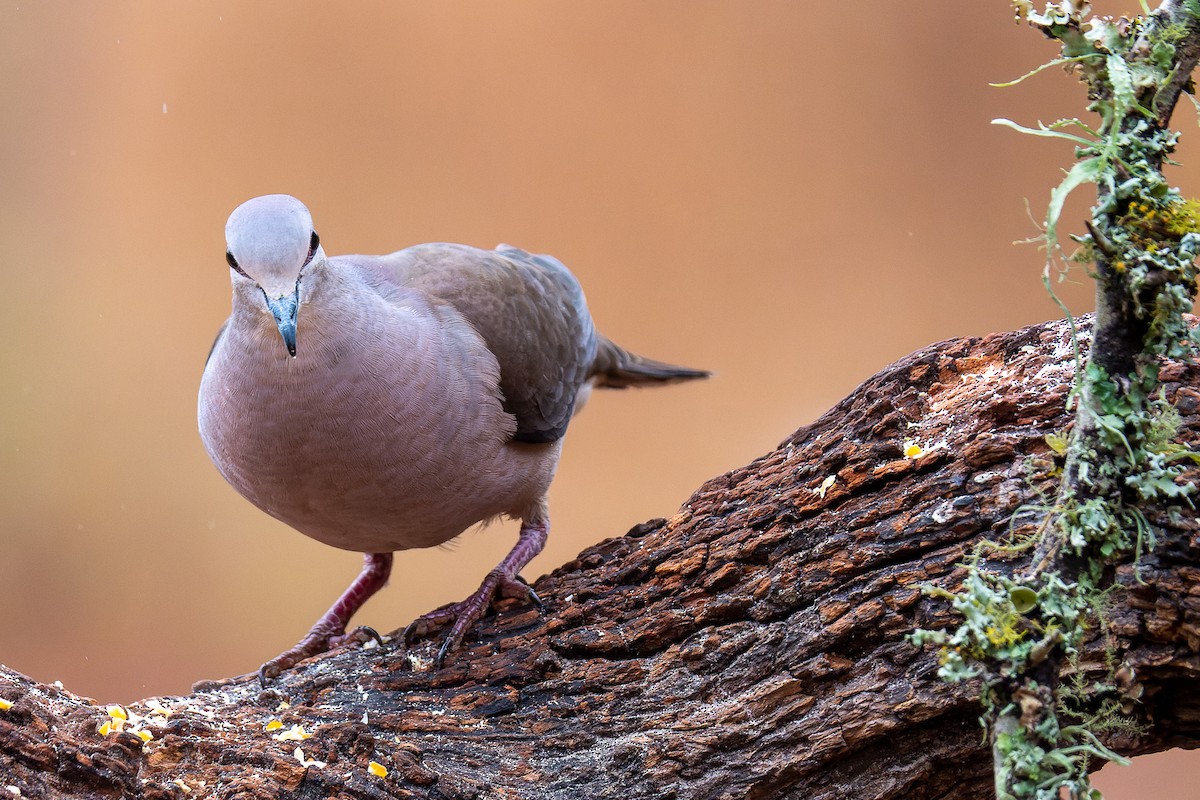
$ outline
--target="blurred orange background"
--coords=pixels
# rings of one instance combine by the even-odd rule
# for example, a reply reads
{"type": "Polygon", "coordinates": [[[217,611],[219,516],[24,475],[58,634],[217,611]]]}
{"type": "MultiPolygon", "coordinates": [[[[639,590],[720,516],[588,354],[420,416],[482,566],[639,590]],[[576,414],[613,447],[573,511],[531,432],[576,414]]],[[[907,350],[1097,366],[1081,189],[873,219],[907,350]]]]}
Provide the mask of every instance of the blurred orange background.
{"type": "MultiPolygon", "coordinates": [[[[989,89],[1058,55],[1050,42],[1014,23],[1007,2],[845,3],[594,0],[492,3],[17,3],[0,1],[0,242],[1,246],[0,483],[2,662],[29,675],[108,702],[187,691],[194,680],[247,672],[294,642],[356,574],[361,557],[314,543],[254,509],[223,483],[196,436],[195,397],[204,357],[230,303],[222,225],[235,205],[258,193],[291,192],[309,204],[327,252],[387,252],[419,241],[504,242],[560,257],[581,279],[601,330],[642,354],[716,370],[713,381],[656,391],[597,394],[573,425],[553,493],[551,542],[525,573],[531,579],[644,519],[671,514],[703,480],[758,457],[891,361],[936,340],[1021,327],[1059,315],[1040,285],[1041,253],[1013,241],[1037,234],[1023,199],[1038,217],[1072,149],[989,124],[997,116],[1031,124],[1084,113],[1081,86],[1053,69],[1013,89],[989,89]]],[[[357,618],[386,632],[439,604],[464,597],[513,544],[515,528],[498,524],[446,548],[400,554],[391,584],[357,618]]],[[[1101,775],[1109,798],[1195,798],[1184,772],[1200,759],[1174,752],[1101,775]]],[[[1176,123],[1186,132],[1172,180],[1200,194],[1200,161],[1192,107],[1182,102],[1176,123]]],[[[1075,312],[1089,309],[1091,288],[1081,273],[1060,287],[1075,312]]],[[[1080,219],[1088,198],[1080,196],[1065,217],[1080,219]]],[[[1103,10],[1134,12],[1137,4],[1108,2],[1103,10]]]]}

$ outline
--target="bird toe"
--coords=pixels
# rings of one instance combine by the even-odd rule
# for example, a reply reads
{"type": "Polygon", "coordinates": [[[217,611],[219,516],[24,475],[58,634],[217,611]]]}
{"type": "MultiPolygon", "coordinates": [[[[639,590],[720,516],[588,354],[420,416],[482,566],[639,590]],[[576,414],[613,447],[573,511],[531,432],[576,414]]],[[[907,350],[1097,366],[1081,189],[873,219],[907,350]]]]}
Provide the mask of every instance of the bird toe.
{"type": "Polygon", "coordinates": [[[468,632],[485,614],[495,599],[499,597],[522,599],[535,606],[540,613],[545,608],[540,598],[530,585],[518,575],[508,575],[498,569],[490,573],[476,592],[461,601],[425,614],[415,620],[406,628],[404,636],[406,646],[411,648],[416,641],[442,626],[452,623],[439,648],[434,661],[436,668],[441,669],[450,653],[457,649],[468,632]]]}

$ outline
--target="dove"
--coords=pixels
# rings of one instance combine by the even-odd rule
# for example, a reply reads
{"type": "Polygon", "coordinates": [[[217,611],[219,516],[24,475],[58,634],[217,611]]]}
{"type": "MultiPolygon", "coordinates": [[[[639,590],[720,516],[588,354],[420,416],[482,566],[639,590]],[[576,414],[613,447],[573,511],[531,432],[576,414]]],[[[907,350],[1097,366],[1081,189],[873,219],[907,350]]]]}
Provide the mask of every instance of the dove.
{"type": "Polygon", "coordinates": [[[386,255],[326,255],[306,205],[286,194],[251,198],[233,211],[225,229],[233,308],[211,349],[200,384],[197,419],[203,444],[219,472],[241,495],[270,516],[327,545],[365,554],[362,572],[297,645],[262,665],[258,675],[264,683],[306,658],[343,645],[380,637],[367,627],[346,632],[351,616],[389,580],[394,552],[443,544],[481,522],[504,516],[521,522],[516,545],[468,598],[415,619],[404,634],[407,645],[448,625],[435,661],[439,668],[497,597],[519,597],[541,608],[540,598],[518,573],[543,548],[549,529],[547,494],[570,420],[594,388],[640,387],[704,378],[710,373],[638,357],[596,332],[579,283],[559,260],[505,245],[489,250],[449,243],[420,244],[386,255]]]}

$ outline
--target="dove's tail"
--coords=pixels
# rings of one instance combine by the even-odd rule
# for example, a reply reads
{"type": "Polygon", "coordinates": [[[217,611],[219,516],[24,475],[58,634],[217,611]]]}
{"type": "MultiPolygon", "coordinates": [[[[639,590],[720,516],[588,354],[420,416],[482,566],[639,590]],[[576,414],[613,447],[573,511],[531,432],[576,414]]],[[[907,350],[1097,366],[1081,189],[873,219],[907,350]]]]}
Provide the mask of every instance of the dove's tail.
{"type": "Polygon", "coordinates": [[[596,387],[609,388],[623,388],[665,384],[709,377],[711,372],[678,366],[642,357],[627,351],[601,336],[592,373],[596,387]]]}

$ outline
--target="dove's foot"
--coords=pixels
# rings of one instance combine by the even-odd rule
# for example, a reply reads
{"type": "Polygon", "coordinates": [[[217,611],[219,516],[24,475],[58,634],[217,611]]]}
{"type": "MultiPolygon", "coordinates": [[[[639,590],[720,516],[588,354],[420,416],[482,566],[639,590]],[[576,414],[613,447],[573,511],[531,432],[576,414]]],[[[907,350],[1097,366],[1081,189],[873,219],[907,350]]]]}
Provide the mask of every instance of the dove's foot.
{"type": "Polygon", "coordinates": [[[332,634],[314,629],[301,640],[297,645],[262,665],[258,673],[260,683],[264,685],[271,679],[300,662],[316,655],[339,648],[345,645],[360,644],[373,640],[382,645],[382,638],[373,628],[361,626],[347,633],[339,632],[332,634]]]}
{"type": "Polygon", "coordinates": [[[406,646],[411,646],[415,640],[448,623],[453,623],[437,653],[434,666],[441,669],[449,653],[458,648],[469,629],[485,615],[493,600],[499,597],[526,599],[541,611],[543,607],[541,600],[531,586],[517,574],[530,560],[540,552],[546,541],[548,530],[544,505],[540,505],[532,520],[523,521],[517,544],[499,565],[488,574],[476,592],[460,602],[428,613],[418,618],[406,628],[404,636],[406,646]]]}
{"type": "Polygon", "coordinates": [[[477,591],[467,598],[451,605],[428,613],[416,619],[406,628],[404,636],[406,645],[410,646],[417,639],[450,622],[453,624],[438,651],[435,661],[437,669],[442,667],[448,654],[457,648],[470,628],[485,615],[493,600],[499,597],[510,597],[529,600],[540,611],[544,608],[538,594],[518,575],[506,575],[498,568],[489,573],[477,591]]]}
{"type": "Polygon", "coordinates": [[[372,628],[360,627],[346,633],[347,624],[356,611],[375,593],[385,585],[390,574],[393,558],[391,553],[364,554],[364,565],[362,571],[328,611],[317,622],[308,633],[297,645],[262,665],[258,673],[259,679],[263,684],[303,660],[347,644],[362,643],[373,639],[382,644],[382,638],[372,628]]]}

